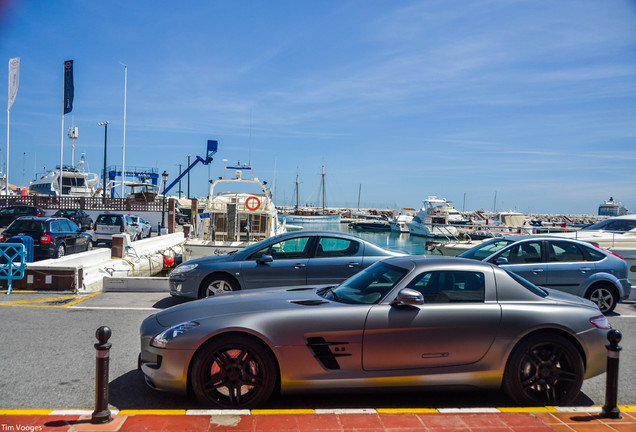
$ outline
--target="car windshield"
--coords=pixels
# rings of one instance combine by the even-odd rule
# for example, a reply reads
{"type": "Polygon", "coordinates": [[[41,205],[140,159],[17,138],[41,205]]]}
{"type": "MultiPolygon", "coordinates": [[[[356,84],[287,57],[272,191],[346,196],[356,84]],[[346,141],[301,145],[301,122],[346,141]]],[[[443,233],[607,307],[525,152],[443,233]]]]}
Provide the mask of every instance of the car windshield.
{"type": "Polygon", "coordinates": [[[596,223],[587,227],[583,228],[583,230],[598,230],[611,231],[623,233],[631,230],[636,228],[636,219],[608,219],[596,223]]]}
{"type": "Polygon", "coordinates": [[[471,259],[479,260],[483,260],[494,253],[498,252],[512,243],[515,242],[511,240],[497,239],[493,239],[472,248],[458,255],[460,257],[471,259]]]}
{"type": "Polygon", "coordinates": [[[376,304],[408,273],[408,269],[387,264],[382,262],[378,262],[359,273],[351,277],[338,286],[324,289],[318,292],[318,294],[329,300],[350,304],[376,304]]]}

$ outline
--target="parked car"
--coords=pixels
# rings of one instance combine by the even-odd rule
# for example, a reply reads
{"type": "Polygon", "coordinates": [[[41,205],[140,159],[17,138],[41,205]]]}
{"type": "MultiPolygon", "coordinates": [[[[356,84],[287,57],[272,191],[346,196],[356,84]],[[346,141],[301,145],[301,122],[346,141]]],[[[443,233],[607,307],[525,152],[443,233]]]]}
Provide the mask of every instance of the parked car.
{"type": "Polygon", "coordinates": [[[61,209],[54,213],[53,217],[63,217],[75,222],[83,231],[89,230],[93,228],[93,221],[91,217],[83,210],[77,209],[61,209]]]}
{"type": "Polygon", "coordinates": [[[105,213],[98,216],[95,222],[93,237],[93,240],[95,244],[103,242],[103,243],[112,244],[112,238],[113,234],[129,234],[131,241],[135,241],[137,237],[137,228],[131,217],[122,214],[110,213],[105,213]]]}
{"type": "Polygon", "coordinates": [[[631,290],[626,262],[617,255],[586,242],[550,236],[525,236],[514,235],[486,241],[462,253],[459,257],[481,260],[496,264],[517,274],[537,285],[563,291],[592,300],[605,315],[612,312],[619,301],[629,297],[631,290]]]}
{"type": "Polygon", "coordinates": [[[39,208],[31,206],[11,206],[0,209],[0,227],[6,227],[12,223],[16,219],[22,216],[36,216],[40,217],[45,215],[45,211],[39,208]]]}
{"type": "Polygon", "coordinates": [[[2,241],[5,242],[15,236],[28,236],[34,239],[34,258],[39,259],[58,258],[70,254],[87,251],[92,249],[92,240],[90,235],[82,232],[78,225],[69,219],[53,217],[49,218],[28,216],[26,217],[21,217],[12,222],[2,233],[2,241]]]}
{"type": "Polygon", "coordinates": [[[133,223],[136,227],[137,233],[137,238],[140,239],[147,238],[151,237],[151,232],[152,228],[150,224],[140,217],[135,215],[129,215],[133,223]]]}
{"type": "Polygon", "coordinates": [[[229,291],[278,286],[305,285],[328,283],[339,283],[361,270],[382,259],[392,256],[405,254],[384,249],[358,237],[347,233],[312,231],[299,231],[284,234],[264,240],[233,254],[200,258],[188,261],[176,267],[169,276],[170,292],[173,296],[200,298],[229,291]]]}
{"type": "Polygon", "coordinates": [[[513,273],[491,264],[455,258],[406,256],[391,258],[378,262],[336,286],[281,288],[229,293],[172,307],[145,318],[140,329],[141,343],[140,368],[151,388],[184,393],[191,389],[203,404],[219,408],[249,408],[264,403],[277,388],[284,392],[339,388],[356,389],[397,387],[454,388],[460,386],[494,390],[502,388],[517,404],[535,406],[564,406],[573,402],[579,393],[583,380],[604,373],[607,359],[606,338],[611,324],[592,302],[566,293],[539,288],[513,273]]]}

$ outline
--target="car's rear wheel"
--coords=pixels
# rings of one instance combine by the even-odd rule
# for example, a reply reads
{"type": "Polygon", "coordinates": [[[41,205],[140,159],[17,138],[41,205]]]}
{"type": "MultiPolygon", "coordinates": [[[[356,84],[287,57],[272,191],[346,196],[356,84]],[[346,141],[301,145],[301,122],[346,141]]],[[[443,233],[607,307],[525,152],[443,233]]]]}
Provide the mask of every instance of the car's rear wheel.
{"type": "Polygon", "coordinates": [[[87,240],[87,244],[86,251],[91,251],[93,248],[93,243],[90,239],[88,242],[87,240]]]}
{"type": "Polygon", "coordinates": [[[603,314],[609,314],[614,310],[618,301],[618,297],[613,286],[604,283],[602,284],[598,284],[591,287],[586,294],[585,297],[595,303],[603,314]]]}
{"type": "Polygon", "coordinates": [[[263,344],[248,337],[235,335],[231,337],[221,337],[210,342],[197,353],[192,366],[190,377],[193,391],[201,403],[220,408],[246,408],[260,405],[270,397],[275,388],[278,374],[274,357],[263,344]]]}
{"type": "Polygon", "coordinates": [[[584,373],[584,367],[581,355],[574,345],[564,337],[554,334],[539,334],[522,341],[513,351],[509,359],[504,373],[503,384],[506,393],[516,402],[521,405],[539,406],[554,405],[567,405],[573,402],[579,393],[582,385],[584,373]]]}
{"type": "Polygon", "coordinates": [[[55,255],[56,258],[60,258],[64,256],[65,254],[65,248],[64,244],[60,244],[62,243],[58,244],[56,248],[55,255]]]}
{"type": "Polygon", "coordinates": [[[240,288],[235,280],[229,276],[222,274],[212,274],[205,279],[201,285],[199,292],[199,298],[203,298],[224,293],[239,290],[240,288]]]}

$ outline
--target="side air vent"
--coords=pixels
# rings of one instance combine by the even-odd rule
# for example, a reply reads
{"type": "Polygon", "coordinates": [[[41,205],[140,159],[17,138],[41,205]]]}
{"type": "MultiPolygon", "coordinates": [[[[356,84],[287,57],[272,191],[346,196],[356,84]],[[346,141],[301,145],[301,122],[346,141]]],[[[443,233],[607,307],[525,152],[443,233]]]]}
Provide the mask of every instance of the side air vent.
{"type": "Polygon", "coordinates": [[[327,301],[321,300],[300,300],[296,301],[290,301],[290,303],[292,303],[305,306],[317,306],[319,305],[328,303],[327,301]]]}
{"type": "Polygon", "coordinates": [[[309,347],[312,351],[317,359],[325,368],[335,370],[341,369],[336,359],[339,357],[351,356],[351,354],[345,353],[344,345],[348,345],[348,342],[327,342],[323,337],[311,337],[307,339],[307,341],[309,347]],[[333,353],[331,347],[333,346],[337,346],[336,350],[341,349],[342,353],[333,353]]]}

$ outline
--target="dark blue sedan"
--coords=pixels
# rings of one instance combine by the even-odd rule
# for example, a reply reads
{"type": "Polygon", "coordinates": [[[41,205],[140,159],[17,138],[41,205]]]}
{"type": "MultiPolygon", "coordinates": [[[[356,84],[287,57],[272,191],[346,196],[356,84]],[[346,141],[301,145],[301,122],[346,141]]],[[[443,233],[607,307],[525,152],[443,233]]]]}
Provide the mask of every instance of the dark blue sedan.
{"type": "Polygon", "coordinates": [[[246,289],[301,285],[336,284],[341,282],[374,263],[387,257],[407,254],[384,249],[359,237],[345,233],[323,231],[298,231],[273,237],[257,243],[233,254],[200,258],[188,261],[178,266],[170,275],[170,293],[174,296],[194,298],[202,298],[221,293],[246,289]]]}

